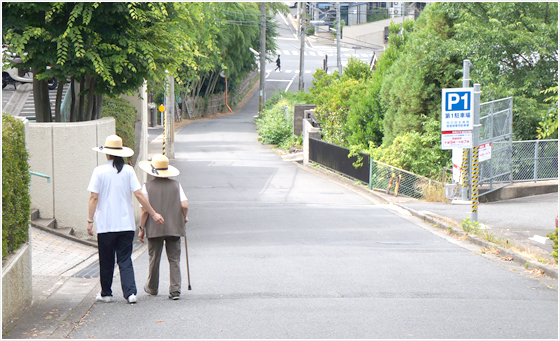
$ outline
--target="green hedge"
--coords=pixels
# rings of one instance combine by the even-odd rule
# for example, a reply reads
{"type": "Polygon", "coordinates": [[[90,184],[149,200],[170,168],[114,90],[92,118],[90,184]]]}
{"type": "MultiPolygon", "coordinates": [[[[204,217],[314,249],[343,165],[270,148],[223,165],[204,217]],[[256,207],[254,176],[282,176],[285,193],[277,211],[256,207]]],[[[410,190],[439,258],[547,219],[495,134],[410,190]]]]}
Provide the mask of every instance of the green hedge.
{"type": "Polygon", "coordinates": [[[123,141],[123,145],[132,149],[135,150],[135,141],[136,143],[135,132],[136,109],[127,101],[119,97],[117,98],[108,96],[104,96],[102,106],[101,117],[114,117],[116,126],[116,134],[121,137],[123,141]]]}
{"type": "Polygon", "coordinates": [[[28,153],[25,146],[24,124],[21,121],[12,117],[11,115],[3,114],[2,117],[2,258],[17,249],[20,245],[28,240],[28,227],[30,216],[30,198],[29,189],[30,177],[28,159],[28,153]]]}

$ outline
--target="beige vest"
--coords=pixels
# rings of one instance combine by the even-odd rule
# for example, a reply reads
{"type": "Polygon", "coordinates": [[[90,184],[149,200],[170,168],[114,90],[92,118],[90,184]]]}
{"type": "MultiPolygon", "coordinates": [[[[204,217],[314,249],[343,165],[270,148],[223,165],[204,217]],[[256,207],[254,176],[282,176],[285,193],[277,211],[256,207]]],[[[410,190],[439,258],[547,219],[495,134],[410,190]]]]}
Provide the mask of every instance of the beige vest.
{"type": "Polygon", "coordinates": [[[145,184],[149,199],[150,204],[156,212],[162,215],[165,221],[164,225],[159,225],[152,220],[149,216],[145,229],[147,238],[151,238],[167,236],[185,236],[185,222],[180,200],[180,187],[177,181],[165,178],[155,178],[145,184]]]}

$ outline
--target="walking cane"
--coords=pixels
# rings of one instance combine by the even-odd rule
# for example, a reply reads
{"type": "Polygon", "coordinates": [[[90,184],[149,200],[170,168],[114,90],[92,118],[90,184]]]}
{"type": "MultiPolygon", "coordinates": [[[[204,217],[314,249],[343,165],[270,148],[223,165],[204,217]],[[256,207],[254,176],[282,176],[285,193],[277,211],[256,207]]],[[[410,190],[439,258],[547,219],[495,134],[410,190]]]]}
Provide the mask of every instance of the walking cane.
{"type": "Polygon", "coordinates": [[[188,255],[187,242],[187,238],[185,234],[185,240],[184,238],[185,243],[185,247],[186,261],[187,272],[188,282],[188,290],[191,290],[190,278],[189,269],[188,255]]]}

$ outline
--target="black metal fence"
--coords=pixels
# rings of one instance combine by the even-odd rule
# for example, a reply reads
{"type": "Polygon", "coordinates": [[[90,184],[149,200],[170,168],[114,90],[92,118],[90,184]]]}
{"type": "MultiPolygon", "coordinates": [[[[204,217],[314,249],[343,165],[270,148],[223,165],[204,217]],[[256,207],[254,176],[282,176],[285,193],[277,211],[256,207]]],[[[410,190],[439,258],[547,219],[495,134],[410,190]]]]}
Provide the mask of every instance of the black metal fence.
{"type": "Polygon", "coordinates": [[[369,183],[369,155],[361,153],[358,154],[363,157],[362,166],[356,169],[353,165],[357,160],[356,156],[348,158],[350,150],[318,139],[309,138],[309,159],[330,169],[346,175],[365,183],[369,183]]]}

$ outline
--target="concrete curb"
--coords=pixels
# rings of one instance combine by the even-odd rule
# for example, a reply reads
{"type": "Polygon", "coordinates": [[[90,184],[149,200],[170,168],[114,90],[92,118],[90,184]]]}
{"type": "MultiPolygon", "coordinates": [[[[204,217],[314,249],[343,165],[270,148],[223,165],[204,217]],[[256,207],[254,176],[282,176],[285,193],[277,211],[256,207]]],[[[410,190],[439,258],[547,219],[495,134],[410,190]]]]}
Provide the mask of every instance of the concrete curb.
{"type": "Polygon", "coordinates": [[[529,259],[515,252],[495,244],[482,239],[477,236],[468,234],[463,231],[458,229],[462,224],[451,219],[446,219],[448,222],[443,222],[435,218],[418,212],[401,204],[394,203],[394,205],[406,210],[415,216],[431,224],[437,225],[440,229],[444,229],[446,230],[451,229],[454,235],[467,236],[467,240],[472,243],[483,247],[494,248],[500,251],[500,255],[508,256],[514,259],[512,261],[522,266],[529,264],[529,268],[541,269],[546,275],[552,278],[558,279],[558,269],[553,268],[535,261],[529,259]]]}

